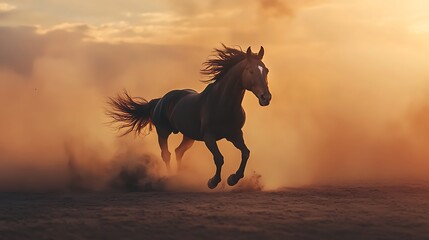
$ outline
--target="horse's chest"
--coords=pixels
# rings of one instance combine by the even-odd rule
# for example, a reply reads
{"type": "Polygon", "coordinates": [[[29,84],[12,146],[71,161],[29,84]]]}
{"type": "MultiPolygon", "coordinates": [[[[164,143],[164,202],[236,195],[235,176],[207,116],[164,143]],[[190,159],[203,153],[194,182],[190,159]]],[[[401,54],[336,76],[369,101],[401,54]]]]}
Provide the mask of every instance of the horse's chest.
{"type": "Polygon", "coordinates": [[[213,114],[208,122],[211,127],[214,131],[222,133],[222,132],[229,133],[236,130],[241,129],[243,126],[245,121],[245,117],[243,113],[239,113],[235,112],[234,113],[222,112],[224,113],[213,114]]]}

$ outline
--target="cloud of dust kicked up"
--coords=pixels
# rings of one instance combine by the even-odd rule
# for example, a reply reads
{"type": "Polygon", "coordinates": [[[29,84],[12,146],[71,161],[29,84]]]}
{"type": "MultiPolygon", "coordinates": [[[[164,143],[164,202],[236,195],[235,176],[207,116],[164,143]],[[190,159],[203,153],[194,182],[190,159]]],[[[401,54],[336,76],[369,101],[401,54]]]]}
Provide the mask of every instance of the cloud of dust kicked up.
{"type": "MultiPolygon", "coordinates": [[[[150,99],[161,96],[171,89],[193,88],[199,91],[206,86],[200,82],[199,68],[213,47],[219,47],[221,41],[231,45],[238,44],[244,48],[251,44],[255,50],[264,45],[266,52],[264,61],[270,69],[269,84],[274,99],[268,108],[260,108],[253,95],[247,94],[243,104],[248,117],[244,130],[247,145],[252,149],[245,180],[236,190],[276,189],[280,187],[310,184],[341,184],[353,182],[388,181],[413,181],[428,180],[429,151],[426,145],[429,140],[429,89],[426,57],[429,50],[427,33],[411,31],[409,18],[389,20],[396,10],[392,9],[381,12],[376,17],[358,18],[363,14],[369,14],[363,3],[354,5],[332,1],[310,1],[306,4],[295,1],[261,1],[247,9],[259,13],[239,18],[235,15],[220,18],[216,24],[246,21],[251,24],[228,25],[228,29],[214,29],[211,34],[194,32],[174,45],[167,44],[88,41],[88,28],[80,26],[39,33],[32,27],[0,27],[0,191],[89,190],[206,190],[206,183],[215,170],[212,157],[203,144],[198,143],[184,156],[184,173],[169,177],[160,158],[155,132],[143,138],[130,135],[121,138],[106,124],[109,120],[105,114],[107,98],[127,89],[133,95],[150,99]]],[[[219,142],[225,157],[223,180],[239,166],[240,152],[224,140],[219,142]]],[[[195,12],[183,11],[172,3],[169,7],[180,14],[193,16],[214,6],[194,6],[195,12]]],[[[170,148],[171,152],[180,141],[180,137],[172,136],[170,148]]],[[[203,22],[209,27],[214,22],[203,22]]]]}

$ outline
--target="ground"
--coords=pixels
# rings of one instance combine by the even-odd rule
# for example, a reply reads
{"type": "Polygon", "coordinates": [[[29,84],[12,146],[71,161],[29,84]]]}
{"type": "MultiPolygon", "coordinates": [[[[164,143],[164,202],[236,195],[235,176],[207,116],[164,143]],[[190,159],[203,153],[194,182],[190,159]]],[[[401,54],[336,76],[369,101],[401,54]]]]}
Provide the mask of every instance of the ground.
{"type": "Polygon", "coordinates": [[[429,239],[429,187],[418,185],[400,186],[351,186],[290,188],[272,192],[211,192],[195,193],[173,192],[123,192],[81,193],[0,193],[0,239],[7,239],[231,239],[429,239]]]}

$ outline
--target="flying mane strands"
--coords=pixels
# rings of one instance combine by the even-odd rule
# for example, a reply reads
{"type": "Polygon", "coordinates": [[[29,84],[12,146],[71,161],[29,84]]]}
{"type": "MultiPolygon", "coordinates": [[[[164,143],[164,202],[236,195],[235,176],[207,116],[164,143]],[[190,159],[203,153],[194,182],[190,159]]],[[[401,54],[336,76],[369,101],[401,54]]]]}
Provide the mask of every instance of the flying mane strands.
{"type": "MultiPolygon", "coordinates": [[[[205,83],[210,83],[215,82],[222,79],[223,76],[234,66],[241,61],[245,59],[247,55],[240,47],[236,48],[228,47],[222,43],[223,49],[219,49],[215,48],[214,51],[215,54],[210,56],[212,57],[205,61],[202,65],[203,66],[200,72],[201,74],[209,76],[209,80],[201,80],[205,83]]],[[[257,57],[257,54],[252,54],[252,56],[257,57]]]]}

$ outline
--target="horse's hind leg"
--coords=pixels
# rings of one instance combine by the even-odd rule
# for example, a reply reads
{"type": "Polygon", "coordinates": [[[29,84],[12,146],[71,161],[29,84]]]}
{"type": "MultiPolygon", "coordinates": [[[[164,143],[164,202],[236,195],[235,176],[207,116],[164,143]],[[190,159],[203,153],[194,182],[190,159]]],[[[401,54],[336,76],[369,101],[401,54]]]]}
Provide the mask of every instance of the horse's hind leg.
{"type": "Polygon", "coordinates": [[[168,145],[168,138],[171,133],[171,131],[165,130],[159,130],[157,131],[158,135],[158,142],[160,146],[161,150],[161,154],[162,158],[165,163],[168,170],[169,172],[170,170],[170,163],[171,153],[169,152],[168,145]]]}
{"type": "Polygon", "coordinates": [[[216,140],[211,137],[206,137],[205,136],[204,141],[206,145],[213,155],[215,164],[216,166],[216,172],[213,178],[209,179],[208,184],[209,189],[214,189],[218,184],[221,180],[221,170],[222,166],[224,163],[224,158],[221,153],[217,145],[216,140]]]}
{"type": "Polygon", "coordinates": [[[227,138],[228,141],[232,142],[234,146],[240,150],[242,154],[242,159],[239,167],[235,174],[231,174],[228,179],[227,181],[228,185],[233,186],[242,178],[244,177],[244,173],[247,162],[248,159],[250,155],[250,151],[245,144],[242,131],[240,130],[239,132],[231,137],[227,138]]]}
{"type": "Polygon", "coordinates": [[[193,145],[194,141],[194,140],[184,135],[182,141],[179,146],[175,149],[177,164],[179,172],[180,171],[182,158],[185,152],[193,145]]]}

